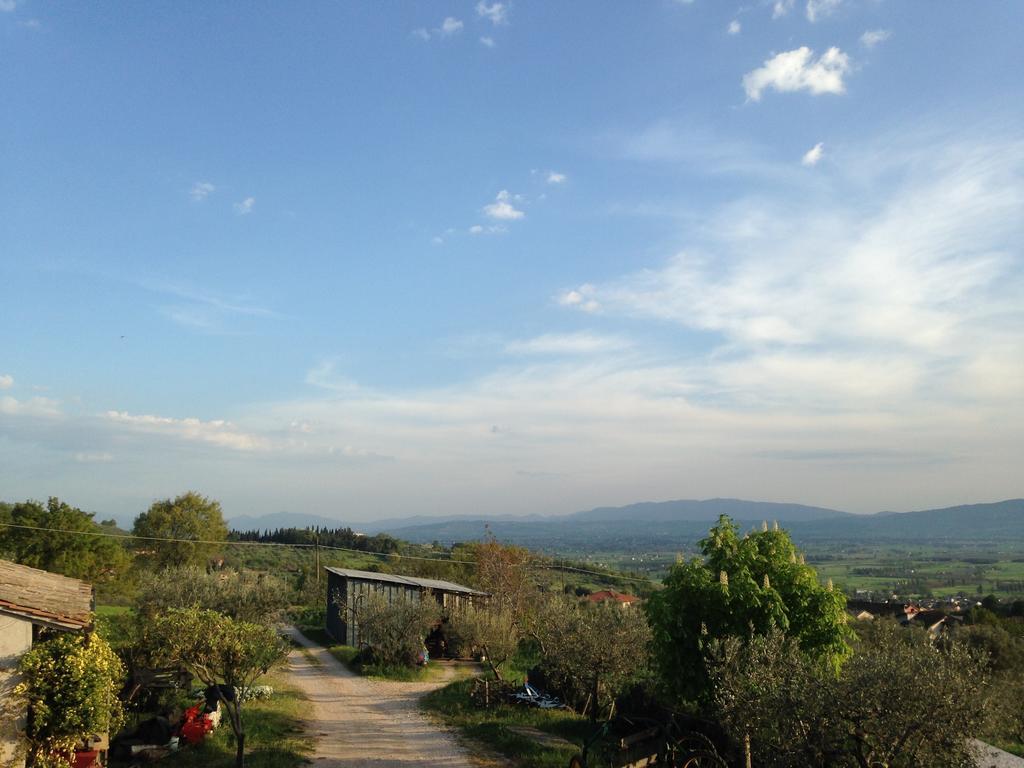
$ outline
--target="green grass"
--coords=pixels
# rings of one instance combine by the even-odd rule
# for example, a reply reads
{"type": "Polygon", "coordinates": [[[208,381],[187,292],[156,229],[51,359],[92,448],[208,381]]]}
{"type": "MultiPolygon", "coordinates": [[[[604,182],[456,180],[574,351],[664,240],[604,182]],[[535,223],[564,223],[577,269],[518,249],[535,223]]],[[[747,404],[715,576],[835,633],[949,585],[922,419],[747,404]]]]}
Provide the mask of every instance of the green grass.
{"type": "Polygon", "coordinates": [[[395,665],[373,665],[359,664],[356,659],[359,650],[354,647],[338,643],[322,628],[302,627],[301,631],[306,637],[320,645],[345,666],[360,675],[376,679],[400,682],[428,682],[441,679],[445,672],[442,666],[430,661],[426,666],[410,667],[395,665]]]}
{"type": "Polygon", "coordinates": [[[127,615],[132,613],[134,609],[128,606],[114,605],[97,605],[95,608],[95,615],[103,617],[127,615]]]}
{"type": "Polygon", "coordinates": [[[573,754],[580,752],[580,746],[559,746],[543,745],[509,729],[516,726],[533,728],[580,745],[593,730],[589,721],[567,710],[543,710],[524,706],[500,705],[487,709],[478,708],[470,700],[469,695],[473,680],[458,680],[425,696],[421,701],[421,707],[427,712],[460,731],[468,739],[470,747],[477,745],[484,752],[497,752],[514,759],[520,768],[564,768],[573,754]]]}
{"type": "MultiPolygon", "coordinates": [[[[303,730],[303,714],[308,711],[308,702],[298,690],[285,684],[283,675],[270,674],[259,683],[274,686],[275,693],[271,698],[247,703],[242,707],[246,738],[246,768],[294,768],[308,763],[311,744],[303,730]]],[[[235,740],[229,724],[222,722],[221,726],[201,744],[194,747],[183,747],[165,762],[175,768],[229,768],[235,764],[235,740]]]]}

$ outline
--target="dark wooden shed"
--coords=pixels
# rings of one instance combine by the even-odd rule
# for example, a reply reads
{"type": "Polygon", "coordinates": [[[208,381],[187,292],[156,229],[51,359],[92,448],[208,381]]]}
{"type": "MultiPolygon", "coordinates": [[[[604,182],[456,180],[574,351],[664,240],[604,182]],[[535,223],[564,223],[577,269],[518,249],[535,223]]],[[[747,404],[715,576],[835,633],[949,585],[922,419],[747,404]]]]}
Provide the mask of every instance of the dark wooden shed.
{"type": "Polygon", "coordinates": [[[362,598],[371,593],[382,595],[391,603],[397,600],[421,599],[429,592],[447,614],[462,605],[487,598],[486,594],[452,582],[442,580],[330,567],[325,567],[328,574],[327,593],[326,628],[335,641],[358,648],[360,641],[358,627],[354,619],[354,611],[362,598]]]}

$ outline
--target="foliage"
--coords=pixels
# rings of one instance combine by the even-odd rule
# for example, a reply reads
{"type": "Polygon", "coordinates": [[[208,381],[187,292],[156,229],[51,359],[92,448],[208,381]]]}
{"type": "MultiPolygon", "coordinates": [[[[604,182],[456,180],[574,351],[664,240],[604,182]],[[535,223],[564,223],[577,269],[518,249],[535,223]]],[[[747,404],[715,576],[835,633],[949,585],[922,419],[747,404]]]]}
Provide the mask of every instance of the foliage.
{"type": "MultiPolygon", "coordinates": [[[[242,714],[247,741],[246,768],[300,768],[309,764],[309,755],[314,741],[304,731],[304,722],[308,716],[309,703],[299,690],[289,685],[286,680],[271,673],[268,678],[275,691],[273,697],[247,703],[242,714]]],[[[199,744],[179,751],[168,762],[175,768],[229,768],[236,762],[234,735],[229,727],[216,729],[199,744]]]]}
{"type": "Polygon", "coordinates": [[[104,529],[93,520],[93,515],[71,506],[55,497],[50,497],[45,506],[36,501],[26,501],[11,506],[0,522],[50,529],[46,531],[31,530],[9,527],[0,527],[0,552],[19,563],[76,578],[84,578],[92,582],[107,581],[117,577],[127,568],[130,559],[120,541],[107,536],[81,535],[85,532],[101,533],[104,529]]]}
{"type": "Polygon", "coordinates": [[[449,618],[448,626],[449,640],[463,655],[478,650],[485,659],[497,679],[502,680],[501,668],[517,651],[521,635],[518,623],[510,610],[499,604],[492,607],[482,607],[470,606],[456,612],[449,618]]]}
{"type": "MultiPolygon", "coordinates": [[[[153,624],[153,634],[158,639],[166,661],[187,665],[206,686],[221,684],[238,689],[248,689],[287,655],[288,647],[267,625],[235,620],[212,610],[193,609],[173,610],[156,618],[153,624]]],[[[217,688],[236,739],[236,767],[243,768],[245,737],[241,699],[226,700],[217,688]]]]}
{"type": "Polygon", "coordinates": [[[382,594],[370,593],[361,601],[355,611],[355,620],[361,637],[372,653],[374,662],[381,665],[413,665],[423,647],[425,637],[440,618],[440,608],[430,593],[405,599],[399,599],[390,604],[382,594]]]}
{"type": "Polygon", "coordinates": [[[492,604],[508,612],[514,618],[522,624],[536,601],[537,588],[531,579],[528,566],[531,560],[530,551],[522,547],[502,545],[491,534],[485,541],[474,544],[472,548],[475,564],[475,582],[479,589],[490,594],[492,604]]]}
{"type": "Polygon", "coordinates": [[[555,681],[562,695],[578,704],[589,699],[591,716],[594,720],[628,685],[648,672],[651,634],[643,612],[609,603],[592,604],[568,598],[555,598],[545,604],[540,633],[542,659],[541,665],[548,679],[555,681]]]}
{"type": "Polygon", "coordinates": [[[270,623],[276,620],[289,601],[290,587],[272,575],[247,572],[219,571],[207,572],[199,567],[186,565],[169,567],[161,570],[140,574],[138,605],[139,614],[151,616],[171,608],[201,608],[210,609],[242,621],[270,623]]]}
{"type": "Polygon", "coordinates": [[[827,662],[835,671],[850,652],[844,607],[846,599],[839,591],[819,585],[814,570],[803,563],[787,533],[767,529],[739,538],[737,527],[724,515],[701,542],[702,558],[676,563],[665,580],[665,588],[653,594],[645,604],[654,636],[654,658],[662,679],[671,693],[682,699],[707,700],[713,693],[709,667],[711,652],[717,642],[730,637],[749,638],[779,629],[797,641],[803,651],[827,662]]]}
{"type": "Polygon", "coordinates": [[[95,635],[60,634],[37,644],[20,658],[18,669],[23,679],[14,689],[15,695],[28,703],[32,714],[26,731],[30,754],[36,765],[44,766],[57,755],[67,754],[81,741],[95,734],[115,732],[122,722],[123,714],[117,695],[124,678],[124,669],[119,659],[103,639],[95,635]]]}
{"type": "Polygon", "coordinates": [[[356,533],[349,527],[331,529],[319,527],[309,528],[289,528],[276,528],[272,531],[249,530],[243,531],[232,530],[228,536],[231,541],[259,542],[264,543],[268,542],[284,544],[309,546],[318,543],[324,547],[333,547],[385,554],[397,552],[399,548],[399,540],[387,534],[381,533],[369,536],[356,533]]]}
{"type": "Polygon", "coordinates": [[[592,729],[588,721],[565,709],[547,709],[501,704],[485,709],[473,704],[470,697],[471,680],[462,680],[433,691],[421,699],[421,707],[429,713],[440,718],[446,725],[457,728],[468,740],[470,749],[477,745],[487,765],[494,763],[493,754],[497,752],[510,759],[510,763],[522,768],[565,768],[573,754],[579,751],[579,743],[586,739],[592,729]],[[516,730],[523,728],[535,729],[569,741],[573,745],[542,744],[537,739],[516,730]]]}
{"type": "Polygon", "coordinates": [[[140,543],[141,550],[150,554],[149,561],[159,567],[191,565],[204,565],[207,559],[227,537],[228,530],[223,518],[219,502],[207,498],[195,492],[190,491],[175,498],[154,502],[147,511],[136,518],[133,528],[134,535],[154,539],[140,543]],[[162,541],[158,539],[180,539],[188,541],[162,541]],[[213,544],[192,542],[214,542],[213,544]]]}
{"type": "Polygon", "coordinates": [[[745,643],[734,637],[722,644],[724,662],[717,672],[716,703],[723,724],[737,742],[750,733],[755,764],[771,768],[797,766],[886,766],[893,768],[936,765],[973,766],[968,739],[983,728],[989,683],[981,661],[961,644],[936,644],[926,632],[900,628],[891,622],[878,622],[838,673],[820,658],[814,659],[778,630],[745,643]]]}

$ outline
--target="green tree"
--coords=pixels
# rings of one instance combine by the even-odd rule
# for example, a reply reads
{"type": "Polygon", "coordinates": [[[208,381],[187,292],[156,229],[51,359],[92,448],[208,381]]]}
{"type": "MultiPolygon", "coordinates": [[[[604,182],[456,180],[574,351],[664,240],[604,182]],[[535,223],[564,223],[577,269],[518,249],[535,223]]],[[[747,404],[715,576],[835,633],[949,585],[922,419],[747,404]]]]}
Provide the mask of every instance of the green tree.
{"type": "Polygon", "coordinates": [[[150,617],[174,608],[203,608],[213,610],[239,620],[260,623],[274,623],[288,605],[291,589],[278,578],[268,574],[255,574],[251,572],[217,571],[210,573],[196,566],[176,566],[140,574],[136,607],[140,616],[150,617]]]}
{"type": "Polygon", "coordinates": [[[709,669],[716,643],[731,636],[746,639],[778,629],[797,641],[801,649],[836,669],[850,653],[844,594],[818,582],[815,571],[805,564],[786,532],[766,529],[740,538],[737,526],[724,514],[700,543],[703,557],[675,564],[664,582],[665,588],[654,593],[645,604],[652,631],[655,664],[665,685],[678,698],[705,701],[714,691],[709,669]]]}
{"type": "Polygon", "coordinates": [[[60,634],[38,644],[20,659],[18,669],[24,680],[13,689],[18,700],[28,704],[31,714],[26,732],[30,756],[35,766],[70,765],[67,759],[75,746],[91,735],[113,733],[122,724],[123,712],[118,695],[124,676],[124,668],[106,641],[96,635],[60,634]]]}
{"type": "Polygon", "coordinates": [[[142,551],[151,553],[150,562],[159,567],[194,565],[203,565],[209,556],[216,551],[218,544],[226,540],[228,530],[223,518],[220,503],[191,491],[174,498],[154,502],[147,511],[136,518],[133,529],[134,535],[151,539],[139,542],[139,546],[142,551]],[[161,541],[161,539],[176,539],[180,541],[161,541]]]}
{"type": "Polygon", "coordinates": [[[234,689],[235,695],[229,701],[221,689],[217,688],[221,704],[225,709],[236,740],[236,768],[244,767],[245,731],[242,715],[243,696],[238,694],[254,685],[256,681],[287,656],[288,645],[267,625],[235,620],[211,610],[188,609],[170,611],[156,618],[153,624],[153,635],[165,661],[186,665],[207,686],[223,685],[234,689]]]}
{"type": "Polygon", "coordinates": [[[542,668],[566,697],[588,708],[592,720],[596,720],[600,712],[609,707],[614,699],[628,684],[641,678],[648,672],[651,632],[644,615],[641,611],[611,603],[591,604],[571,598],[558,597],[544,603],[538,632],[542,648],[542,668]]]}
{"type": "Polygon", "coordinates": [[[451,641],[456,644],[463,653],[476,649],[480,651],[497,680],[502,680],[501,666],[516,653],[522,635],[517,622],[509,609],[499,604],[489,607],[468,606],[453,613],[448,622],[448,630],[451,641]]]}
{"type": "Polygon", "coordinates": [[[718,669],[715,703],[723,726],[737,744],[749,734],[755,764],[767,768],[845,766],[861,768],[911,768],[937,765],[966,768],[975,764],[969,740],[983,729],[989,697],[989,680],[981,660],[960,643],[936,644],[925,631],[899,628],[894,622],[878,621],[837,674],[828,664],[801,651],[798,644],[778,631],[743,642],[734,637],[724,643],[723,663],[718,669]]]}
{"type": "Polygon", "coordinates": [[[95,535],[104,531],[93,519],[93,515],[71,506],[55,497],[50,497],[45,506],[35,501],[26,501],[11,506],[6,516],[9,526],[0,526],[0,551],[21,564],[95,582],[104,582],[114,579],[127,569],[131,559],[121,542],[108,536],[95,535]]]}
{"type": "Polygon", "coordinates": [[[429,593],[389,602],[382,594],[372,593],[360,600],[355,611],[355,619],[361,640],[369,647],[376,663],[384,665],[399,665],[412,666],[415,662],[427,635],[440,618],[440,607],[429,593]]]}

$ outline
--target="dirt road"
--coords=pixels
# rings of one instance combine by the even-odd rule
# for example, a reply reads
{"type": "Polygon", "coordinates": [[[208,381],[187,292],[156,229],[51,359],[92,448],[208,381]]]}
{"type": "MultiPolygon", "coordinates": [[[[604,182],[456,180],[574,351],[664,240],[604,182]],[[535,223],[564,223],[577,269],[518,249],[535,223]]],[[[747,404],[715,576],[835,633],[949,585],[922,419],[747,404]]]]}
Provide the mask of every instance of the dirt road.
{"type": "Polygon", "coordinates": [[[308,651],[293,650],[289,657],[289,678],[310,699],[309,734],[317,741],[312,763],[320,768],[406,768],[436,766],[442,768],[473,768],[477,765],[457,741],[453,734],[424,716],[418,709],[418,699],[444,683],[406,683],[375,681],[355,675],[322,648],[293,629],[290,635],[308,651]]]}

